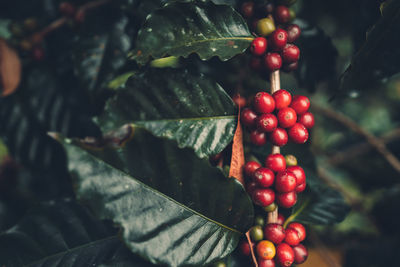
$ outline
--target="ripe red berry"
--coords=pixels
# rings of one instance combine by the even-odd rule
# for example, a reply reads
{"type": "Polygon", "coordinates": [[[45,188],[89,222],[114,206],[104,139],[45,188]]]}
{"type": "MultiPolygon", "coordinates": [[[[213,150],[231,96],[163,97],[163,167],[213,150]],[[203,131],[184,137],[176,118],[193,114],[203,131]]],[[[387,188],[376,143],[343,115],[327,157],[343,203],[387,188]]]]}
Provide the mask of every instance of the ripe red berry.
{"type": "Polygon", "coordinates": [[[286,44],[282,51],[281,57],[283,62],[288,64],[293,63],[298,61],[300,57],[300,52],[299,48],[295,45],[291,44],[286,44]]]}
{"type": "Polygon", "coordinates": [[[241,96],[238,92],[237,94],[235,94],[232,98],[233,101],[237,107],[244,108],[242,107],[246,106],[246,98],[241,96]]]}
{"type": "Polygon", "coordinates": [[[293,173],[296,177],[297,185],[298,185],[302,184],[306,182],[306,176],[303,168],[299,166],[291,166],[287,168],[287,171],[289,171],[293,173]]]}
{"type": "Polygon", "coordinates": [[[284,156],[280,154],[271,154],[269,155],[268,155],[265,161],[265,166],[275,172],[280,172],[285,170],[286,168],[286,162],[284,156]]]}
{"type": "MultiPolygon", "coordinates": [[[[250,247],[249,243],[245,240],[242,240],[239,245],[239,249],[241,253],[245,256],[250,256],[251,250],[250,252],[250,247]]],[[[254,247],[255,245],[254,243],[250,244],[254,247]]]]}
{"type": "Polygon", "coordinates": [[[222,156],[222,152],[219,153],[211,156],[210,157],[209,159],[212,164],[216,164],[217,163],[221,160],[222,156]]]}
{"type": "Polygon", "coordinates": [[[265,92],[258,92],[255,96],[253,101],[253,105],[255,110],[260,113],[271,113],[275,108],[275,101],[274,99],[269,93],[265,92]]]}
{"type": "Polygon", "coordinates": [[[261,258],[259,258],[257,259],[258,267],[275,267],[276,265],[274,260],[273,259],[265,260],[261,258]]]}
{"type": "Polygon", "coordinates": [[[285,238],[285,230],[281,224],[273,223],[269,224],[267,224],[264,229],[264,237],[268,240],[269,240],[275,244],[280,244],[285,238]]]}
{"type": "Polygon", "coordinates": [[[267,141],[267,135],[263,132],[257,130],[253,130],[250,134],[250,139],[253,144],[259,146],[265,145],[267,141]]]}
{"type": "Polygon", "coordinates": [[[297,119],[297,115],[294,109],[290,108],[291,107],[288,107],[280,109],[277,115],[278,121],[280,126],[284,128],[288,128],[292,126],[296,123],[297,119]]]}
{"type": "Polygon", "coordinates": [[[287,226],[288,230],[290,228],[296,230],[298,233],[298,237],[299,235],[300,242],[304,241],[306,237],[306,230],[304,226],[300,223],[296,222],[292,222],[287,226]]]}
{"type": "Polygon", "coordinates": [[[288,35],[287,40],[288,43],[292,43],[298,39],[301,33],[301,31],[300,27],[296,24],[290,24],[286,29],[288,35]]]}
{"type": "Polygon", "coordinates": [[[76,23],[81,24],[85,21],[86,13],[84,9],[80,9],[75,15],[75,18],[74,19],[76,23]]]}
{"type": "Polygon", "coordinates": [[[263,37],[256,37],[252,42],[250,48],[251,53],[254,55],[259,56],[263,55],[266,52],[267,48],[267,40],[263,37]]]}
{"type": "Polygon", "coordinates": [[[296,192],[292,191],[293,192],[281,193],[276,195],[276,197],[278,205],[284,208],[290,208],[294,206],[296,204],[297,200],[297,196],[296,192]]]}
{"type": "Polygon", "coordinates": [[[281,128],[276,128],[276,129],[272,131],[269,137],[271,143],[276,146],[281,146],[279,147],[286,145],[288,141],[288,135],[286,130],[281,128]]]}
{"type": "Polygon", "coordinates": [[[290,129],[289,127],[288,133],[289,137],[294,143],[301,144],[305,143],[308,140],[309,134],[307,130],[303,125],[299,123],[295,123],[290,129]]]}
{"type": "Polygon", "coordinates": [[[298,121],[300,123],[304,125],[307,129],[311,129],[314,125],[315,124],[315,120],[313,114],[310,112],[306,112],[299,116],[298,121]]]}
{"type": "Polygon", "coordinates": [[[297,192],[295,193],[300,193],[304,191],[306,187],[306,183],[303,183],[297,186],[295,191],[297,192]]]}
{"type": "Polygon", "coordinates": [[[263,66],[263,59],[259,57],[255,57],[253,56],[250,61],[249,65],[252,70],[257,71],[261,71],[261,70],[263,66]]]}
{"type": "Polygon", "coordinates": [[[309,107],[310,107],[310,103],[309,99],[305,96],[299,95],[295,95],[292,100],[292,102],[290,106],[291,107],[295,110],[298,115],[300,115],[308,111],[309,107]]]}
{"type": "Polygon", "coordinates": [[[278,110],[289,106],[291,102],[292,98],[291,94],[287,91],[283,89],[281,89],[277,91],[272,95],[275,101],[276,107],[278,110]]]}
{"type": "Polygon", "coordinates": [[[274,115],[270,113],[266,114],[261,114],[261,115],[257,117],[256,126],[257,124],[257,129],[264,132],[270,132],[274,130],[277,126],[278,124],[278,120],[275,115],[274,115]]]}
{"type": "Polygon", "coordinates": [[[259,187],[269,187],[273,185],[275,177],[274,173],[270,169],[262,167],[260,167],[254,172],[253,179],[259,187]]]}
{"type": "Polygon", "coordinates": [[[263,240],[258,243],[256,247],[256,251],[259,258],[266,260],[270,260],[274,258],[276,254],[276,250],[274,244],[271,242],[267,240],[263,240]]]}
{"type": "Polygon", "coordinates": [[[280,5],[282,6],[277,6],[275,9],[274,15],[275,15],[274,17],[277,23],[282,24],[288,23],[290,20],[290,11],[288,7],[280,5]]]}
{"type": "Polygon", "coordinates": [[[264,63],[267,70],[271,72],[278,70],[282,67],[282,61],[281,56],[277,53],[267,53],[267,54],[264,59],[264,63]]]}
{"type": "Polygon", "coordinates": [[[268,206],[269,205],[273,203],[275,199],[275,194],[273,190],[271,189],[258,188],[256,189],[255,189],[252,195],[253,202],[258,205],[262,207],[268,206]]]}
{"type": "Polygon", "coordinates": [[[277,192],[282,193],[294,191],[297,185],[297,183],[295,175],[289,171],[285,170],[286,171],[280,172],[278,173],[275,180],[275,188],[277,192]]]}
{"type": "Polygon", "coordinates": [[[301,244],[297,245],[292,248],[294,252],[294,262],[297,264],[301,264],[305,262],[306,261],[308,256],[308,252],[305,246],[301,244]]]}
{"type": "Polygon", "coordinates": [[[295,229],[289,228],[286,229],[285,243],[290,244],[288,245],[294,246],[298,245],[300,242],[300,238],[298,233],[295,229]]]}
{"type": "Polygon", "coordinates": [[[249,181],[251,182],[246,183],[246,192],[251,196],[253,195],[254,191],[258,188],[257,184],[253,181],[249,181]]]}
{"type": "Polygon", "coordinates": [[[61,4],[60,2],[59,9],[60,13],[64,15],[65,16],[72,17],[74,16],[76,12],[76,8],[75,7],[72,3],[66,2],[62,2],[61,4]]]}
{"type": "Polygon", "coordinates": [[[273,51],[280,51],[284,48],[287,43],[287,33],[284,29],[280,29],[280,28],[274,31],[269,38],[269,45],[273,51]]]}
{"type": "Polygon", "coordinates": [[[241,11],[242,15],[246,18],[251,18],[253,16],[254,12],[254,2],[244,2],[241,7],[241,11]]]}
{"type": "Polygon", "coordinates": [[[279,212],[278,217],[277,223],[281,225],[283,225],[285,221],[285,220],[284,216],[280,213],[279,212]]]}
{"type": "Polygon", "coordinates": [[[257,116],[257,115],[253,110],[249,108],[246,108],[241,111],[241,118],[240,118],[243,125],[248,127],[250,128],[254,127],[256,122],[257,116]]]}
{"type": "Polygon", "coordinates": [[[282,70],[285,72],[289,72],[297,70],[298,66],[298,62],[292,62],[294,63],[287,64],[283,64],[282,70]]]}
{"type": "Polygon", "coordinates": [[[248,161],[244,166],[243,171],[244,169],[244,173],[247,177],[252,178],[254,173],[257,169],[261,167],[261,164],[255,161],[248,161]]]}
{"type": "Polygon", "coordinates": [[[276,248],[276,259],[277,263],[284,267],[288,267],[292,265],[294,261],[294,252],[292,248],[287,244],[285,243],[280,243],[276,248]]]}

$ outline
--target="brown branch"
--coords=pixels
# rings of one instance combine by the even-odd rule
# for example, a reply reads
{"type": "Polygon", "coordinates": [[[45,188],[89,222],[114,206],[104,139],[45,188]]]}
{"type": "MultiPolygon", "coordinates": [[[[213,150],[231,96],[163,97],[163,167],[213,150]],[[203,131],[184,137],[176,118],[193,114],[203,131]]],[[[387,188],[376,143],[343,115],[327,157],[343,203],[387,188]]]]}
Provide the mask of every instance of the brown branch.
{"type": "Polygon", "coordinates": [[[386,159],[389,164],[398,172],[400,173],[400,162],[396,156],[391,152],[387,148],[384,142],[367,131],[360,126],[354,121],[342,113],[325,107],[320,106],[314,103],[312,107],[314,111],[334,120],[340,123],[348,128],[354,132],[364,137],[371,146],[386,159]]]}
{"type": "Polygon", "coordinates": [[[255,267],[259,267],[258,266],[257,258],[256,258],[252,244],[252,242],[250,237],[249,230],[245,235],[247,239],[248,244],[249,244],[251,256],[255,267]]]}

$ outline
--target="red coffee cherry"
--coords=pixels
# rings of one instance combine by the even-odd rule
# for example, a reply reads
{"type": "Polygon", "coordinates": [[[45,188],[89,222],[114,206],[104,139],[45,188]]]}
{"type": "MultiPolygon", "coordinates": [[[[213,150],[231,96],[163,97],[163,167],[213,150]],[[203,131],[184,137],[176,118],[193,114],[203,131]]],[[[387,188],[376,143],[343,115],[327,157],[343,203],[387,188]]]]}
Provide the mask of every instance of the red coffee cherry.
{"type": "Polygon", "coordinates": [[[246,192],[251,196],[253,195],[254,191],[258,188],[257,184],[253,181],[249,181],[251,182],[246,183],[246,192]]]}
{"type": "Polygon", "coordinates": [[[233,101],[237,107],[244,108],[242,107],[246,106],[246,98],[241,96],[238,92],[237,94],[235,94],[232,98],[233,101]]]}
{"type": "Polygon", "coordinates": [[[294,261],[294,252],[292,248],[287,244],[285,243],[280,243],[276,248],[276,257],[275,259],[277,263],[284,267],[288,267],[292,265],[294,261]]]}
{"type": "Polygon", "coordinates": [[[255,161],[247,161],[243,168],[244,172],[245,175],[250,178],[250,177],[252,178],[254,174],[254,173],[257,169],[261,167],[261,164],[255,161]]]}
{"type": "Polygon", "coordinates": [[[289,228],[286,229],[285,243],[290,244],[288,245],[294,246],[298,245],[300,242],[299,234],[298,233],[295,229],[289,228]]]}
{"type": "Polygon", "coordinates": [[[275,172],[280,172],[285,170],[286,168],[286,162],[284,156],[280,154],[272,154],[268,155],[265,161],[265,167],[270,169],[275,172]]]}
{"type": "Polygon", "coordinates": [[[313,114],[310,112],[306,112],[299,116],[298,121],[300,123],[304,125],[307,129],[311,129],[314,125],[315,124],[315,120],[313,114]]]}
{"type": "Polygon", "coordinates": [[[275,267],[276,265],[274,260],[273,259],[267,260],[261,259],[263,258],[258,258],[257,261],[259,267],[275,267]]]}
{"type": "Polygon", "coordinates": [[[262,114],[259,116],[258,117],[256,123],[258,131],[259,130],[263,132],[270,132],[277,128],[278,122],[278,120],[274,114],[269,113],[267,114],[262,114]]]}
{"type": "Polygon", "coordinates": [[[275,177],[274,173],[270,169],[262,167],[260,167],[254,172],[253,177],[254,182],[260,187],[262,187],[266,188],[272,186],[274,182],[275,177]]]}
{"type": "Polygon", "coordinates": [[[299,238],[300,242],[304,241],[306,237],[306,231],[305,227],[301,223],[295,222],[291,222],[287,227],[288,230],[290,228],[296,230],[298,233],[299,238]]]}
{"type": "Polygon", "coordinates": [[[288,35],[287,40],[288,43],[292,43],[296,41],[299,37],[301,33],[301,31],[300,27],[296,24],[290,24],[292,25],[288,25],[286,29],[288,35]]]}
{"type": "Polygon", "coordinates": [[[288,73],[289,72],[294,71],[298,69],[298,62],[294,62],[289,64],[284,64],[282,68],[283,71],[288,73]]]}
{"type": "MultiPolygon", "coordinates": [[[[250,256],[251,252],[250,250],[250,246],[248,242],[246,240],[242,240],[239,245],[239,249],[242,255],[243,254],[245,256],[250,256]]],[[[254,243],[250,244],[254,247],[255,245],[254,243]]]]}
{"type": "Polygon", "coordinates": [[[272,95],[275,101],[276,109],[278,109],[278,110],[289,106],[292,100],[292,98],[291,94],[287,91],[283,89],[281,89],[277,91],[272,95]]]}
{"type": "Polygon", "coordinates": [[[301,244],[297,245],[292,248],[294,252],[294,262],[297,264],[301,264],[305,262],[307,260],[308,256],[308,252],[305,246],[301,244]]]}
{"type": "Polygon", "coordinates": [[[301,184],[297,186],[295,191],[297,192],[295,193],[300,193],[304,191],[306,187],[306,183],[302,183],[304,184],[301,184]]]}
{"type": "Polygon", "coordinates": [[[263,59],[259,57],[255,57],[253,56],[250,61],[249,65],[252,70],[257,71],[257,72],[262,70],[263,64],[263,59]]]}
{"type": "Polygon", "coordinates": [[[277,223],[281,225],[283,225],[285,221],[285,220],[284,216],[280,213],[279,212],[278,217],[277,223]]]}
{"type": "Polygon", "coordinates": [[[272,242],[277,245],[281,243],[285,238],[285,230],[282,226],[281,224],[275,223],[269,223],[271,224],[267,224],[264,229],[264,237],[272,242]]]}
{"type": "Polygon", "coordinates": [[[263,132],[257,130],[253,130],[250,134],[250,139],[253,144],[259,146],[265,145],[267,141],[267,135],[263,132]]]}
{"type": "Polygon", "coordinates": [[[296,177],[297,185],[298,185],[302,184],[306,182],[306,176],[303,168],[299,166],[291,166],[287,168],[287,171],[289,171],[295,175],[296,177]]]}
{"type": "Polygon", "coordinates": [[[264,59],[264,64],[267,70],[271,72],[278,70],[282,67],[282,61],[281,56],[277,53],[267,53],[267,54],[264,59]]]}
{"type": "Polygon", "coordinates": [[[309,134],[306,128],[302,124],[298,123],[295,123],[290,129],[289,127],[288,133],[289,137],[294,143],[301,144],[305,143],[308,140],[309,134]]]}
{"type": "Polygon", "coordinates": [[[269,38],[269,45],[273,51],[280,51],[284,48],[287,43],[287,32],[283,29],[278,28],[273,32],[269,38]]]}
{"type": "Polygon", "coordinates": [[[275,128],[271,133],[269,137],[271,143],[276,146],[281,146],[279,147],[286,145],[288,141],[288,135],[286,130],[281,128],[275,128]]]}
{"type": "Polygon", "coordinates": [[[284,208],[290,208],[294,206],[296,204],[297,200],[297,196],[296,192],[292,191],[293,192],[281,193],[276,195],[276,198],[278,205],[284,208]]]}
{"type": "Polygon", "coordinates": [[[293,109],[289,107],[285,107],[285,108],[280,109],[277,115],[278,120],[279,124],[282,128],[287,128],[291,127],[296,123],[297,119],[297,115],[294,109],[293,109]]]}
{"type": "Polygon", "coordinates": [[[251,53],[254,55],[259,56],[263,55],[266,52],[267,48],[267,40],[263,37],[256,37],[252,42],[250,48],[251,53]]]}
{"type": "Polygon", "coordinates": [[[291,44],[286,44],[282,51],[281,57],[283,62],[288,64],[293,63],[298,61],[300,57],[300,52],[299,48],[295,45],[291,44]]]}
{"type": "Polygon", "coordinates": [[[240,118],[243,125],[250,128],[255,127],[257,116],[257,115],[253,110],[249,108],[246,108],[241,111],[241,118],[240,118]]]}
{"type": "Polygon", "coordinates": [[[274,258],[276,254],[276,250],[274,244],[271,242],[267,240],[263,240],[258,243],[256,247],[256,251],[259,258],[266,260],[270,260],[274,258]]]}
{"type": "Polygon", "coordinates": [[[282,6],[278,6],[275,8],[274,17],[277,23],[282,24],[288,23],[290,20],[290,11],[288,7],[280,5],[282,6]]]}
{"type": "Polygon", "coordinates": [[[254,12],[254,2],[244,2],[241,7],[241,11],[242,15],[246,18],[251,18],[253,16],[254,12]]]}
{"type": "Polygon", "coordinates": [[[262,207],[265,207],[273,203],[275,199],[275,194],[273,190],[271,189],[270,189],[259,188],[255,189],[252,195],[253,202],[258,205],[262,207]]]}
{"type": "Polygon", "coordinates": [[[255,96],[253,101],[253,105],[255,110],[260,113],[271,113],[275,108],[275,101],[274,99],[269,93],[265,92],[258,92],[255,96]]]}
{"type": "Polygon", "coordinates": [[[296,176],[292,173],[290,171],[284,170],[286,171],[280,172],[278,173],[275,180],[275,187],[276,191],[280,193],[284,193],[294,191],[297,185],[296,176]]]}
{"type": "Polygon", "coordinates": [[[293,97],[292,102],[290,106],[292,108],[296,111],[297,115],[300,115],[308,111],[309,107],[310,107],[310,103],[309,99],[305,96],[300,95],[296,95],[294,96],[293,97]]]}

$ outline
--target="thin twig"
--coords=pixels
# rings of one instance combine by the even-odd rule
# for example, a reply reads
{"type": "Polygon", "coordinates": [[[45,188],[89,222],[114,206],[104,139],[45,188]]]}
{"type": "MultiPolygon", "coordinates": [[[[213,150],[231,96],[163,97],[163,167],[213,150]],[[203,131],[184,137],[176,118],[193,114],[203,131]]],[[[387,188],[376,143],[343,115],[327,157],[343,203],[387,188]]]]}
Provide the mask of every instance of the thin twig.
{"type": "Polygon", "coordinates": [[[317,112],[342,124],[354,132],[364,137],[371,146],[376,149],[376,151],[382,155],[387,161],[396,171],[400,173],[400,162],[396,156],[391,152],[387,148],[384,142],[383,142],[378,138],[373,135],[364,129],[351,119],[342,113],[325,107],[320,106],[314,103],[313,106],[313,110],[317,112]]]}

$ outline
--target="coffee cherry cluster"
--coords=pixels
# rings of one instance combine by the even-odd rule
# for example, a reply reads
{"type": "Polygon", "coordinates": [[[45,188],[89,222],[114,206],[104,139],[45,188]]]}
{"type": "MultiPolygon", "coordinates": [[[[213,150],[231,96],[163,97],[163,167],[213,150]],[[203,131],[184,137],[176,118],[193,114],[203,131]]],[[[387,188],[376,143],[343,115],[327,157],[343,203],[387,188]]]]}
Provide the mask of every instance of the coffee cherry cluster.
{"type": "Polygon", "coordinates": [[[280,154],[271,154],[266,157],[264,166],[255,161],[248,161],[244,167],[244,174],[247,179],[246,184],[246,189],[255,204],[262,207],[265,211],[270,212],[274,211],[278,206],[284,208],[291,208],[297,203],[297,194],[304,191],[306,187],[306,176],[303,168],[297,165],[297,159],[291,155],[287,155],[286,158],[280,154]]]}
{"type": "Polygon", "coordinates": [[[298,95],[292,96],[287,90],[281,89],[271,95],[266,92],[259,92],[254,96],[252,108],[246,108],[241,111],[241,122],[250,132],[250,139],[253,144],[260,146],[266,144],[268,139],[274,145],[280,147],[286,145],[290,139],[294,143],[300,144],[304,143],[308,140],[309,134],[308,130],[314,126],[314,117],[312,113],[308,111],[310,105],[310,101],[306,96],[298,95]]]}
{"type": "Polygon", "coordinates": [[[256,217],[255,224],[249,231],[251,241],[250,245],[247,240],[242,240],[239,246],[241,253],[246,256],[250,256],[250,247],[251,245],[257,256],[258,267],[273,267],[277,266],[288,267],[294,264],[301,264],[305,262],[308,256],[308,252],[305,246],[300,243],[306,239],[306,229],[301,223],[295,222],[289,223],[286,228],[283,227],[284,219],[283,215],[279,214],[277,223],[269,223],[265,224],[263,218],[259,216],[256,217]]]}
{"type": "Polygon", "coordinates": [[[297,69],[300,56],[300,49],[294,43],[299,37],[301,33],[300,27],[295,24],[289,24],[295,17],[294,11],[282,4],[292,4],[282,1],[278,1],[278,5],[271,2],[258,6],[253,2],[245,2],[241,7],[241,12],[244,17],[247,18],[252,29],[257,33],[258,37],[253,40],[250,47],[250,51],[252,55],[250,62],[250,67],[254,70],[264,73],[269,73],[281,69],[286,72],[289,72],[297,69]]]}

